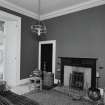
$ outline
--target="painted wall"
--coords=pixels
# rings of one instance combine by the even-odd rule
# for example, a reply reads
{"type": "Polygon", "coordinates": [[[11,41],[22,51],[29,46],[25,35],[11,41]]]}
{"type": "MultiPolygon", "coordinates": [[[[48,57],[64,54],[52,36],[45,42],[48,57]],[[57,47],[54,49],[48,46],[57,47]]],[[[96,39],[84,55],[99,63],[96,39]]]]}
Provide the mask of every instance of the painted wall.
{"type": "Polygon", "coordinates": [[[99,86],[101,87],[105,87],[105,51],[105,5],[101,6],[89,9],[74,13],[50,19],[46,20],[45,22],[48,29],[48,40],[56,40],[57,46],[56,52],[57,54],[57,58],[58,56],[63,57],[85,57],[94,58],[98,58],[97,65],[97,71],[98,70],[99,70],[101,77],[99,82],[99,86]],[[100,67],[100,66],[104,67],[104,69],[100,70],[98,67],[100,67]]]}
{"type": "Polygon", "coordinates": [[[38,43],[35,38],[30,29],[30,27],[31,25],[36,23],[37,21],[31,18],[15,12],[5,8],[1,7],[0,6],[0,10],[2,10],[6,12],[10,13],[14,15],[16,15],[20,17],[21,17],[22,20],[21,23],[22,21],[21,26],[21,63],[20,67],[21,65],[20,70],[20,79],[24,79],[28,77],[29,77],[29,75],[33,69],[37,67],[38,63],[38,43]]]}

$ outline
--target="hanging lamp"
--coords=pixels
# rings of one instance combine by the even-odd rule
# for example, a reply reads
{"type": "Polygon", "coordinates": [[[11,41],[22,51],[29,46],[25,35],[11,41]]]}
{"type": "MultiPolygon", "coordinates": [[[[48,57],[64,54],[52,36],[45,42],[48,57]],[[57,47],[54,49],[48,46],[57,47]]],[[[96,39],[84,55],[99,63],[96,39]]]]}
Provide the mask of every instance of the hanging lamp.
{"type": "Polygon", "coordinates": [[[31,24],[31,28],[32,32],[36,33],[39,37],[40,36],[44,33],[47,33],[47,30],[45,24],[40,21],[40,10],[41,2],[42,1],[38,0],[38,24],[32,25],[31,24]]]}

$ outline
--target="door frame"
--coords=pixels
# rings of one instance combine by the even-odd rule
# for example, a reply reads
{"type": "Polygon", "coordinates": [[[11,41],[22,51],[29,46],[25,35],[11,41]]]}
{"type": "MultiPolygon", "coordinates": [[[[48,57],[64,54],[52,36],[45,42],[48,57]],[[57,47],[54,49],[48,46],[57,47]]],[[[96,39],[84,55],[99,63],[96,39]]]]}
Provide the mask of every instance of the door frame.
{"type": "Polygon", "coordinates": [[[47,41],[39,41],[39,50],[38,63],[38,68],[40,71],[41,67],[40,69],[41,65],[41,45],[44,44],[53,44],[53,47],[52,56],[53,54],[52,59],[52,73],[54,73],[54,83],[56,83],[55,75],[56,61],[56,40],[49,40],[47,41]]]}

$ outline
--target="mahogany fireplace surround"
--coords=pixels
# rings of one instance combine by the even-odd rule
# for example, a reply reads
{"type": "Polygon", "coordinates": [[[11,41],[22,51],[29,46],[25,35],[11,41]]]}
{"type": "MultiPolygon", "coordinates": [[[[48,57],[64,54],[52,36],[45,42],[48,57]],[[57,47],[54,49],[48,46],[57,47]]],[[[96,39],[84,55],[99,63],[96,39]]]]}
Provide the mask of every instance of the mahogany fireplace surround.
{"type": "Polygon", "coordinates": [[[62,86],[64,83],[64,66],[66,65],[71,66],[84,67],[91,68],[92,69],[91,76],[91,87],[95,88],[96,86],[96,62],[97,58],[79,58],[65,57],[59,57],[61,60],[61,82],[62,86]]]}

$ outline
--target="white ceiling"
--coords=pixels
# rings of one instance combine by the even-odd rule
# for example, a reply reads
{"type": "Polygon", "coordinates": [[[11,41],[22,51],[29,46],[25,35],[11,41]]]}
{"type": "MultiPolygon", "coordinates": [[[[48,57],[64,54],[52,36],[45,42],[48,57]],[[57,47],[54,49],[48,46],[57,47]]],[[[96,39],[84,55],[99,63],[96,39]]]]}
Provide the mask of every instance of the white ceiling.
{"type": "MultiPolygon", "coordinates": [[[[76,5],[82,3],[90,1],[93,1],[91,0],[40,0],[41,7],[40,5],[41,10],[40,13],[43,14],[47,14],[58,10],[61,9],[76,5]]],[[[30,11],[36,13],[38,13],[38,0],[5,0],[16,5],[30,11]]]]}
{"type": "Polygon", "coordinates": [[[89,1],[92,1],[90,0],[42,0],[42,3],[41,14],[45,14],[49,13],[62,9],[73,6],[79,4],[89,1]]]}
{"type": "MultiPolygon", "coordinates": [[[[72,9],[76,9],[76,8],[84,5],[85,6],[86,5],[87,6],[87,4],[90,5],[90,8],[92,4],[93,6],[93,3],[97,3],[97,1],[99,5],[102,4],[104,4],[105,2],[105,0],[40,0],[40,6],[41,4],[40,9],[40,16],[42,16],[42,17],[50,14],[50,16],[52,12],[53,14],[61,10],[64,10],[68,8],[70,9],[68,10],[72,9]]],[[[26,12],[31,15],[36,16],[37,16],[38,12],[38,0],[0,0],[1,3],[4,7],[4,3],[5,4],[12,8],[17,8],[14,10],[18,9],[18,11],[23,12],[21,11],[26,12]]],[[[85,9],[84,7],[82,8],[85,9]]],[[[87,8],[89,7],[85,7],[87,8]]]]}
{"type": "Polygon", "coordinates": [[[19,7],[23,8],[29,11],[36,13],[38,12],[38,0],[4,0],[18,6],[19,7]]]}

